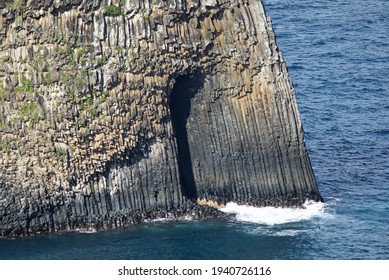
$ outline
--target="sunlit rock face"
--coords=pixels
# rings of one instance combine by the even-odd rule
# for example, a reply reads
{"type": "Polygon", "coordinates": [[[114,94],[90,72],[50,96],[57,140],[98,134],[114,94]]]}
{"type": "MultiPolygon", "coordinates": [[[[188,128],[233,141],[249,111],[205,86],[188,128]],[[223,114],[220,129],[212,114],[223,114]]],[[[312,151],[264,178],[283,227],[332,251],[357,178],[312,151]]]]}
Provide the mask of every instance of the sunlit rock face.
{"type": "Polygon", "coordinates": [[[304,137],[293,88],[282,57],[277,48],[271,24],[260,1],[248,0],[174,0],[130,0],[0,1],[0,235],[25,235],[80,228],[109,229],[140,222],[147,218],[166,216],[200,218],[220,215],[219,211],[195,201],[207,201],[222,204],[231,201],[259,206],[301,206],[306,199],[321,200],[304,143],[304,137]]]}

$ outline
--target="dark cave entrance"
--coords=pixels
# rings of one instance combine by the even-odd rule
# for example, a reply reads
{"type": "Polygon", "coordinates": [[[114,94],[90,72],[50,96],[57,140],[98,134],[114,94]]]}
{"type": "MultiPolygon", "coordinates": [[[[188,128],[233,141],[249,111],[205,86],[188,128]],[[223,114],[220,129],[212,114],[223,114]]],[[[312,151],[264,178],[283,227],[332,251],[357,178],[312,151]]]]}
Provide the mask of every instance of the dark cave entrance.
{"type": "Polygon", "coordinates": [[[177,78],[170,96],[170,109],[173,128],[177,143],[178,153],[178,164],[183,195],[189,199],[195,200],[197,197],[197,192],[194,178],[190,147],[187,124],[193,105],[193,99],[197,92],[199,92],[203,86],[203,79],[201,75],[184,75],[177,78]]]}

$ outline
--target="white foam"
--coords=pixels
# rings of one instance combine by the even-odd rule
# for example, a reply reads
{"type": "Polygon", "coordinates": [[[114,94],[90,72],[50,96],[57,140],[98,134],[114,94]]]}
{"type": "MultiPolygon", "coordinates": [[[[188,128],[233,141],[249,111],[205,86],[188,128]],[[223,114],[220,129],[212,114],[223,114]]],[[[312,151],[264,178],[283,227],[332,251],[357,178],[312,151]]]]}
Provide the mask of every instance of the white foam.
{"type": "Polygon", "coordinates": [[[159,223],[170,222],[176,220],[172,214],[168,213],[167,213],[166,217],[161,218],[149,219],[145,219],[144,222],[147,223],[159,223]]]}
{"type": "Polygon", "coordinates": [[[251,206],[239,205],[235,203],[228,203],[225,208],[219,209],[222,211],[227,213],[236,214],[236,219],[239,221],[248,222],[272,226],[275,225],[302,221],[311,219],[315,217],[321,217],[325,214],[324,210],[325,203],[308,201],[304,204],[304,208],[287,208],[265,207],[260,207],[260,208],[251,206]]]}
{"type": "Polygon", "coordinates": [[[84,234],[93,234],[98,232],[94,229],[87,230],[85,229],[77,229],[79,228],[75,229],[76,232],[84,234]]]}

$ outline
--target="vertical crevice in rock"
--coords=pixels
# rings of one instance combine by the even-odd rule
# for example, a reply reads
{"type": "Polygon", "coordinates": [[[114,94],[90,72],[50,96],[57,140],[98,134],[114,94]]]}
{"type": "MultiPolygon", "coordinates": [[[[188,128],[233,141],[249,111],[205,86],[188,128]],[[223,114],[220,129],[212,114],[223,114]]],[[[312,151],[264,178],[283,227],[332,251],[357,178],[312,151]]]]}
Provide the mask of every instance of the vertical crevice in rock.
{"type": "Polygon", "coordinates": [[[188,136],[187,125],[188,117],[189,117],[192,106],[191,102],[196,93],[202,88],[202,78],[198,75],[185,75],[177,78],[173,89],[170,96],[170,111],[174,134],[177,142],[178,154],[178,165],[180,176],[182,191],[183,195],[190,199],[197,199],[197,192],[194,178],[191,155],[188,136]]]}

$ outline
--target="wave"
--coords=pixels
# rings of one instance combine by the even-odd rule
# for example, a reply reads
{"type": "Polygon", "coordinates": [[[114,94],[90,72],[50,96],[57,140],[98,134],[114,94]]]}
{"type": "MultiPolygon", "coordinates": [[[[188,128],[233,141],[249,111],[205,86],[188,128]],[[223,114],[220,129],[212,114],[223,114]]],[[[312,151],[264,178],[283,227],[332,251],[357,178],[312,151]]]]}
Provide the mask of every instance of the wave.
{"type": "Polygon", "coordinates": [[[167,217],[162,217],[150,219],[145,219],[144,222],[147,223],[160,223],[171,222],[177,220],[174,216],[169,213],[165,216],[167,217]]]}
{"type": "Polygon", "coordinates": [[[76,234],[77,233],[86,234],[92,234],[97,233],[97,230],[93,229],[88,229],[90,230],[86,229],[77,229],[79,228],[75,229],[76,234]]]}
{"type": "Polygon", "coordinates": [[[145,219],[144,222],[147,223],[160,223],[171,222],[176,220],[175,218],[171,218],[167,217],[169,218],[161,218],[149,219],[145,219]]]}
{"type": "Polygon", "coordinates": [[[232,214],[236,214],[236,219],[237,221],[254,223],[259,224],[271,226],[276,225],[309,220],[313,218],[319,217],[323,217],[328,213],[325,213],[325,203],[309,201],[304,203],[303,208],[287,208],[265,207],[256,207],[243,205],[239,205],[235,203],[229,202],[225,207],[220,210],[226,213],[232,214]]]}

